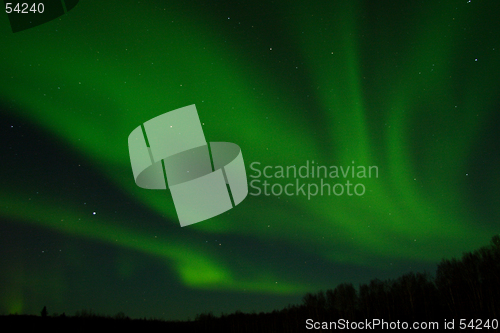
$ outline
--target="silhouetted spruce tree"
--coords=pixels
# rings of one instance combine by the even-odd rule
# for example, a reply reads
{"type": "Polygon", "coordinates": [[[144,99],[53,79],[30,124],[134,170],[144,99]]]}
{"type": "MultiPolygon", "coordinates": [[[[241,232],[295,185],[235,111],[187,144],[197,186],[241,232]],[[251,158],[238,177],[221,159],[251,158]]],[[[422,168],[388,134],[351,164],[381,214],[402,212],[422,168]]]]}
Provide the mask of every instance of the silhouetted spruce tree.
{"type": "Polygon", "coordinates": [[[48,312],[46,307],[45,305],[41,311],[41,316],[42,318],[46,318],[48,314],[48,312]]]}
{"type": "Polygon", "coordinates": [[[357,303],[357,294],[356,290],[351,283],[342,283],[336,287],[333,293],[333,299],[334,307],[339,314],[339,318],[342,318],[351,320],[355,318],[356,309],[357,303]]]}

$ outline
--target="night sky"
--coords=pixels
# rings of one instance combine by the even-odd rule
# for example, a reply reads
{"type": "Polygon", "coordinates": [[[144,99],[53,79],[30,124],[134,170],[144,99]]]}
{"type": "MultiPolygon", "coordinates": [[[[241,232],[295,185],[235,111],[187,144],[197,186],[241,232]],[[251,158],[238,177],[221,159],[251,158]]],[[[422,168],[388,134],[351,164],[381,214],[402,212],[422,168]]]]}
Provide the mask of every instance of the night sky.
{"type": "Polygon", "coordinates": [[[85,0],[59,19],[13,34],[6,14],[0,14],[0,313],[39,314],[44,305],[52,313],[72,315],[83,308],[109,316],[121,311],[134,318],[192,319],[200,312],[269,311],[299,302],[305,293],[333,288],[341,282],[351,282],[356,286],[375,278],[389,279],[411,271],[435,273],[436,263],[487,244],[500,230],[500,173],[500,4],[497,0],[335,1],[108,1],[85,0]],[[131,169],[127,138],[137,126],[161,114],[195,103],[207,141],[233,142],[241,148],[249,184],[253,180],[275,184],[276,191],[290,183],[289,194],[265,195],[250,186],[247,198],[236,207],[214,218],[181,228],[169,191],[147,190],[136,186],[131,169]],[[376,167],[378,176],[325,178],[275,178],[276,166],[308,166],[376,167]],[[320,183],[361,184],[365,194],[307,196],[307,185],[320,183]],[[296,192],[296,181],[305,185],[306,195],[296,192]],[[259,175],[267,165],[269,178],[259,175]]]}

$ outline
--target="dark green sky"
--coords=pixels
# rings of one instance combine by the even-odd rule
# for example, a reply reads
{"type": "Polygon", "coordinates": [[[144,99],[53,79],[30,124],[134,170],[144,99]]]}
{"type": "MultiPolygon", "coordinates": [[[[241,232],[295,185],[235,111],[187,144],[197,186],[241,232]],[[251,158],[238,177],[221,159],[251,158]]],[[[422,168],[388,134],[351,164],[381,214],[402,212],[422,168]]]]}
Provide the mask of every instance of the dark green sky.
{"type": "MultiPolygon", "coordinates": [[[[60,18],[28,30],[12,34],[6,14],[0,15],[0,174],[0,313],[38,313],[45,304],[50,312],[71,314],[84,308],[111,315],[123,310],[129,316],[185,319],[201,312],[267,311],[300,301],[305,292],[331,288],[342,282],[364,283],[374,278],[394,278],[407,271],[433,271],[440,258],[456,256],[485,244],[499,231],[499,147],[500,7],[498,1],[210,1],[99,1],[87,0],[60,18]],[[334,166],[377,166],[379,177],[323,179],[330,184],[362,184],[367,191],[361,196],[249,195],[241,204],[224,214],[181,229],[169,191],[144,190],[134,184],[127,143],[129,133],[144,122],[166,112],[195,103],[207,141],[235,142],[242,150],[249,182],[256,179],[274,184],[296,184],[297,179],[252,178],[257,174],[249,165],[259,161],[261,172],[265,166],[317,165],[334,166]]],[[[298,178],[302,184],[320,184],[321,178],[298,178]]]]}

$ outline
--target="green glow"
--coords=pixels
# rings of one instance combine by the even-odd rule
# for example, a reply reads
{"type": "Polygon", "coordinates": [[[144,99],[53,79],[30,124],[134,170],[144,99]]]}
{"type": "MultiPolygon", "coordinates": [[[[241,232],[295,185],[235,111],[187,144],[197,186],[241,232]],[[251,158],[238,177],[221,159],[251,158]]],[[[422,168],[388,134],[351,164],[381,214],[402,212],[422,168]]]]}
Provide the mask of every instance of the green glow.
{"type": "MultiPolygon", "coordinates": [[[[297,1],[277,6],[277,18],[274,38],[260,23],[250,19],[201,11],[189,5],[175,5],[154,1],[122,7],[102,2],[99,14],[90,3],[82,2],[63,18],[14,35],[5,21],[0,21],[2,52],[0,95],[12,116],[32,124],[69,149],[145,209],[175,223],[177,216],[168,192],[143,190],[134,185],[126,139],[134,128],[157,115],[195,103],[208,141],[230,141],[240,145],[248,174],[250,162],[257,161],[265,165],[303,165],[307,159],[322,165],[378,165],[380,178],[362,180],[368,192],[362,197],[257,197],[250,196],[236,208],[218,217],[186,228],[174,235],[159,227],[126,224],[128,216],[115,217],[105,210],[95,218],[74,199],[66,198],[65,191],[77,193],[76,189],[45,188],[44,199],[31,203],[25,199],[40,188],[35,178],[28,187],[17,188],[17,179],[7,179],[0,193],[0,216],[78,238],[97,241],[163,259],[184,287],[201,290],[295,295],[340,283],[348,272],[363,268],[383,271],[392,261],[425,265],[482,245],[499,230],[490,222],[478,218],[474,198],[484,191],[498,200],[498,189],[472,187],[468,181],[483,171],[470,169],[485,131],[498,108],[499,41],[497,17],[480,3],[430,2],[418,9],[403,4],[388,12],[367,1],[332,1],[305,5],[297,1]],[[295,249],[293,254],[325,261],[326,268],[343,267],[343,274],[308,279],[305,271],[279,264],[264,264],[246,244],[278,244],[295,249]],[[201,239],[241,239],[242,247],[226,251],[203,246],[201,239]],[[242,273],[236,263],[253,273],[242,273]]],[[[12,279],[10,293],[3,295],[2,303],[11,313],[24,311],[23,287],[12,279]]],[[[130,277],[135,267],[125,258],[114,267],[120,277],[130,277]]],[[[59,274],[52,290],[62,296],[68,287],[59,274]]],[[[499,184],[498,176],[489,165],[490,184],[499,184]]],[[[497,207],[484,211],[493,221],[500,213],[497,207]]],[[[289,180],[272,180],[285,185],[289,180]]]]}

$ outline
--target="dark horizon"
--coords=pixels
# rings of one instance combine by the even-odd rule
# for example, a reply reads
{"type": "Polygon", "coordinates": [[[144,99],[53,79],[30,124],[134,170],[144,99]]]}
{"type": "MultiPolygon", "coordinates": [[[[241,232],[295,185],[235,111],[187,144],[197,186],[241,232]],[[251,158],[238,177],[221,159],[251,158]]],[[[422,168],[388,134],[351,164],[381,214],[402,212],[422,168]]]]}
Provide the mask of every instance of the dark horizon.
{"type": "MultiPolygon", "coordinates": [[[[132,318],[151,317],[182,321],[202,313],[269,312],[302,302],[305,294],[331,289],[346,282],[358,286],[376,279],[390,280],[411,272],[427,272],[434,276],[440,260],[478,249],[499,233],[500,207],[499,143],[500,3],[491,1],[339,1],[228,1],[176,3],[161,0],[122,2],[121,1],[65,1],[67,12],[50,21],[14,33],[7,13],[0,16],[1,61],[0,66],[0,174],[0,314],[17,313],[39,315],[43,305],[51,312],[71,314],[86,308],[109,316],[121,312],[132,318]],[[250,193],[237,206],[211,218],[182,227],[171,190],[151,190],[139,187],[133,174],[128,135],[151,119],[189,105],[195,105],[206,142],[230,142],[240,147],[250,193]]],[[[195,191],[219,198],[214,188],[195,187],[195,191]]],[[[191,209],[194,216],[207,207],[200,204],[191,209]]]]}
{"type": "MultiPolygon", "coordinates": [[[[91,309],[82,309],[72,316],[65,313],[50,313],[45,305],[40,312],[40,318],[58,318],[59,322],[44,322],[46,326],[63,324],[67,326],[102,325],[104,319],[108,325],[110,320],[121,322],[124,326],[126,321],[135,321],[136,326],[154,323],[176,324],[175,329],[181,329],[180,324],[192,324],[191,329],[208,328],[218,331],[222,328],[240,331],[240,324],[249,323],[273,331],[272,327],[276,326],[285,331],[301,330],[303,323],[309,330],[324,325],[342,325],[342,327],[369,323],[377,328],[387,329],[384,325],[390,328],[395,325],[427,325],[436,329],[442,325],[448,325],[456,319],[460,319],[459,327],[478,327],[495,329],[499,327],[497,316],[500,312],[500,283],[500,235],[494,235],[489,244],[470,252],[463,253],[461,258],[443,258],[437,267],[436,277],[426,272],[410,272],[394,279],[382,280],[376,278],[355,288],[352,283],[345,282],[332,289],[304,294],[301,304],[289,304],[285,307],[268,312],[258,312],[244,313],[239,310],[229,313],[215,314],[211,311],[197,314],[194,319],[180,320],[166,320],[152,317],[132,318],[121,311],[113,315],[96,313],[91,309]],[[72,322],[68,323],[68,318],[72,318],[72,322]]],[[[0,320],[12,320],[12,316],[19,317],[34,316],[15,313],[7,318],[0,316],[0,320]]],[[[27,326],[27,321],[22,322],[27,326]]]]}

